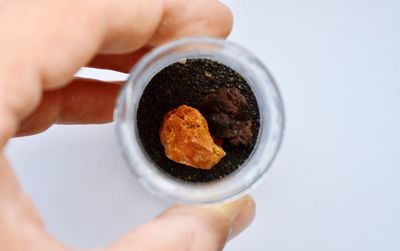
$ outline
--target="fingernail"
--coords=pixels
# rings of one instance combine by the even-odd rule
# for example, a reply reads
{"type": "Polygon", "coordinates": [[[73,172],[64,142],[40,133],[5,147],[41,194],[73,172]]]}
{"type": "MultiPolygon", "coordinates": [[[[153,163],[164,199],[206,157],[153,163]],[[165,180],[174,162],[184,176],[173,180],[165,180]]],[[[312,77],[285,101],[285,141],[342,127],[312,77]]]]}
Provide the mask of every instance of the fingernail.
{"type": "Polygon", "coordinates": [[[239,199],[229,203],[221,205],[216,206],[216,209],[221,212],[224,216],[228,218],[230,225],[228,240],[232,239],[234,237],[244,230],[252,221],[254,217],[255,213],[255,202],[250,196],[246,196],[239,199]]]}
{"type": "Polygon", "coordinates": [[[250,197],[248,196],[242,207],[240,211],[236,217],[232,222],[228,237],[228,240],[230,240],[237,236],[239,234],[249,226],[253,220],[255,216],[255,204],[254,200],[250,197]]]}

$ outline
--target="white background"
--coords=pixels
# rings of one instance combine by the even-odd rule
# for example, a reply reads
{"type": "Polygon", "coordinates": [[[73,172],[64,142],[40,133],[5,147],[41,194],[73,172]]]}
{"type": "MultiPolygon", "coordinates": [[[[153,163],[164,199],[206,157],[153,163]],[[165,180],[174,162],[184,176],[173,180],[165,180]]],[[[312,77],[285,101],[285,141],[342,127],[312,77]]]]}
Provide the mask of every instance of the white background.
{"type": "MultiPolygon", "coordinates": [[[[281,88],[287,111],[287,129],[283,147],[265,181],[253,194],[258,203],[257,216],[250,229],[226,246],[227,251],[256,250],[295,251],[332,250],[394,251],[400,248],[400,0],[269,0],[227,1],[235,15],[235,28],[230,39],[243,45],[257,54],[271,70],[281,88]]],[[[59,239],[76,247],[92,247],[107,243],[134,227],[150,219],[167,206],[143,190],[129,172],[121,158],[116,145],[113,125],[99,126],[56,126],[41,135],[13,140],[8,146],[7,153],[26,192],[31,196],[44,219],[47,229],[59,239]]]]}

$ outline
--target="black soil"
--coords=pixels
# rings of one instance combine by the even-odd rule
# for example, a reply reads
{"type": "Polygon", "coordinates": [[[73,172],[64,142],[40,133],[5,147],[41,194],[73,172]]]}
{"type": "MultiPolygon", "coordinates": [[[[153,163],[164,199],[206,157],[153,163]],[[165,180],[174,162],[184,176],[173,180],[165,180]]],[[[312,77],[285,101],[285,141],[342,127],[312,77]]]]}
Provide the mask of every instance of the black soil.
{"type": "MultiPolygon", "coordinates": [[[[188,59],[186,60],[174,63],[163,69],[152,78],[143,93],[139,104],[137,116],[138,129],[142,143],[149,157],[163,170],[167,173],[179,179],[190,182],[207,182],[219,179],[228,175],[237,169],[250,155],[254,147],[258,134],[260,122],[259,109],[254,94],[244,78],[239,74],[230,68],[224,65],[208,59],[188,59]],[[164,152],[164,148],[160,141],[159,132],[164,116],[167,112],[184,104],[199,109],[207,120],[207,106],[205,103],[209,97],[226,89],[230,90],[233,88],[238,89],[242,95],[246,98],[246,109],[242,109],[241,120],[245,123],[251,123],[251,138],[244,144],[233,144],[228,140],[224,140],[222,147],[227,154],[219,163],[209,170],[201,170],[177,163],[167,158],[164,152]]],[[[213,128],[213,125],[208,120],[211,132],[218,131],[218,128],[213,128]]]]}

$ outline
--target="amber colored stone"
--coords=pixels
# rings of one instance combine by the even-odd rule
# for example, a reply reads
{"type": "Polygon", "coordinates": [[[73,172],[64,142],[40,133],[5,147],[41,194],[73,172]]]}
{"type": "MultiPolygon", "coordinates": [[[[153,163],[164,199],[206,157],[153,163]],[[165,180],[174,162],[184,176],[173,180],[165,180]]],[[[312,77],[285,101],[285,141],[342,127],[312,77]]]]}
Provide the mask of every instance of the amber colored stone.
{"type": "Polygon", "coordinates": [[[161,142],[164,147],[166,156],[173,161],[196,168],[205,169],[210,169],[224,157],[226,153],[221,147],[214,143],[214,141],[209,131],[207,122],[198,110],[186,105],[182,105],[166,114],[160,130],[160,136],[161,142]]]}

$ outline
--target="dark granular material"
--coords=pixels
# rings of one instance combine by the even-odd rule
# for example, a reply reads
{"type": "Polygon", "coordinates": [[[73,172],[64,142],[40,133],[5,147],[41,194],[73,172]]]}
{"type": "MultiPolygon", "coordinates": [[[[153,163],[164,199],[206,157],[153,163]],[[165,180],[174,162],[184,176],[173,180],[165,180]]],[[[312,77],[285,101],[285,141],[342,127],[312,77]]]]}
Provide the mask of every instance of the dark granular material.
{"type": "Polygon", "coordinates": [[[138,129],[142,144],[148,155],[156,164],[160,168],[173,177],[189,182],[208,182],[225,177],[237,169],[250,155],[256,142],[260,124],[259,109],[254,95],[250,87],[242,76],[230,68],[220,63],[207,59],[186,59],[172,64],[158,72],[149,82],[141,97],[137,113],[137,119],[138,129]],[[234,99],[221,105],[230,107],[230,113],[218,113],[227,115],[226,121],[223,117],[216,120],[226,124],[224,125],[236,126],[236,130],[242,130],[244,134],[236,141],[224,140],[222,147],[227,155],[217,164],[209,170],[198,169],[177,163],[167,158],[159,137],[159,131],[164,117],[166,113],[184,104],[196,108],[205,114],[211,133],[220,130],[217,123],[210,121],[209,112],[214,110],[210,105],[214,96],[221,94],[228,89],[234,99]],[[234,125],[230,122],[233,117],[237,121],[234,125]],[[241,106],[240,110],[236,109],[241,106]]]}

